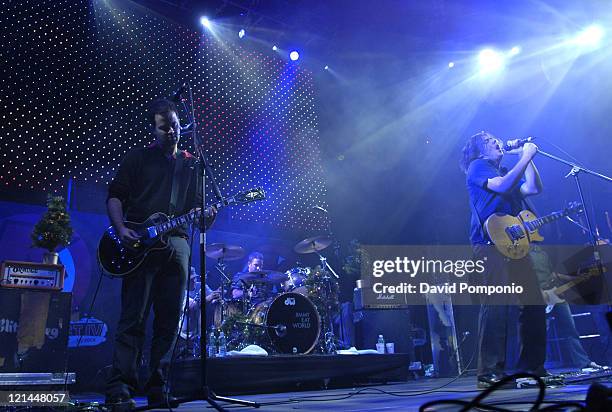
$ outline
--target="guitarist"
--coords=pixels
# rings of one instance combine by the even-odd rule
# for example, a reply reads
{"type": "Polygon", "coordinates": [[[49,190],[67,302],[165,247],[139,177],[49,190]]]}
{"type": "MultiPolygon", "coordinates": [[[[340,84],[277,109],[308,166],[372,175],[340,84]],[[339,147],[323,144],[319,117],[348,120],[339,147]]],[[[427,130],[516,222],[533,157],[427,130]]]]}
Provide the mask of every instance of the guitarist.
{"type": "MultiPolygon", "coordinates": [[[[493,247],[482,225],[490,215],[498,212],[514,215],[521,211],[523,198],[540,193],[542,184],[538,171],[532,159],[537,154],[537,148],[532,142],[505,153],[519,156],[517,162],[507,173],[502,173],[500,163],[504,154],[501,141],[488,132],[480,132],[470,137],[464,147],[461,166],[466,175],[466,183],[472,209],[470,237],[476,257],[487,261],[484,283],[494,285],[508,285],[521,274],[521,279],[529,279],[533,284],[523,285],[526,292],[537,292],[540,302],[541,298],[536,278],[528,258],[517,260],[508,260],[493,247]]],[[[486,388],[496,383],[506,375],[506,347],[508,314],[509,306],[518,303],[509,296],[503,295],[483,295],[481,299],[481,305],[479,317],[479,329],[478,388],[486,388]]],[[[541,376],[547,375],[544,369],[546,342],[545,314],[543,305],[520,305],[519,332],[521,343],[518,367],[520,371],[534,373],[541,376]]],[[[510,141],[509,146],[517,145],[517,141],[510,141]]]]}
{"type": "MultiPolygon", "coordinates": [[[[164,403],[168,401],[165,388],[164,366],[168,364],[177,335],[179,321],[188,274],[191,248],[188,239],[188,229],[186,224],[169,233],[167,251],[152,254],[135,272],[122,280],[120,319],[116,333],[112,368],[107,382],[106,404],[115,409],[133,407],[135,403],[132,397],[138,385],[137,372],[145,335],[145,327],[151,305],[154,313],[152,345],[149,365],[150,377],[145,387],[149,404],[164,403]]],[[[161,99],[153,102],[149,107],[148,115],[154,142],[146,148],[136,148],[127,153],[109,187],[107,202],[108,216],[122,242],[137,242],[139,235],[124,224],[124,219],[136,222],[145,221],[152,213],[185,214],[202,203],[201,180],[195,157],[188,153],[177,149],[181,131],[177,107],[172,101],[161,99]]],[[[213,223],[215,210],[207,222],[208,227],[213,223]]]]}
{"type": "MultiPolygon", "coordinates": [[[[581,344],[579,334],[576,327],[569,304],[565,300],[556,303],[550,312],[556,323],[556,333],[561,339],[560,343],[563,347],[564,360],[566,360],[566,366],[579,369],[587,368],[600,369],[606,368],[591,360],[589,356],[581,344]]],[[[544,290],[554,288],[557,284],[574,278],[554,272],[553,265],[547,252],[536,242],[532,243],[529,256],[531,260],[541,288],[544,290]]]]}

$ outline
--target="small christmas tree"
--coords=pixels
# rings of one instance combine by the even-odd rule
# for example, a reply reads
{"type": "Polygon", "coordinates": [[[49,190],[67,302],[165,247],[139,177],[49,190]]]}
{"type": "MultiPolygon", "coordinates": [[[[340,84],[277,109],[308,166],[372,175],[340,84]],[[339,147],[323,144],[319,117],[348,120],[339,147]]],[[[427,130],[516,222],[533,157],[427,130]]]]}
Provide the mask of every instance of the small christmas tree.
{"type": "Polygon", "coordinates": [[[71,226],[70,219],[66,209],[66,204],[63,197],[59,196],[53,196],[49,195],[47,201],[48,210],[41,219],[35,226],[31,236],[33,246],[46,249],[51,253],[55,252],[58,246],[65,246],[69,244],[72,238],[73,230],[71,226]]]}

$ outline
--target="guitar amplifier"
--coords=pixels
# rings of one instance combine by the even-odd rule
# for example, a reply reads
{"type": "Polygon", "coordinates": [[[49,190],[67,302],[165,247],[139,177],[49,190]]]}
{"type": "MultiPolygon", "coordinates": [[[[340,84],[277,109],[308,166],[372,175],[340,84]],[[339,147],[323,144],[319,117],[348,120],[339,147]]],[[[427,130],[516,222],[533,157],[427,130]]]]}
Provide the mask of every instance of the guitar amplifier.
{"type": "Polygon", "coordinates": [[[1,263],[0,274],[0,286],[10,288],[38,289],[47,290],[54,290],[58,291],[63,289],[65,269],[63,265],[49,264],[31,262],[9,261],[5,261],[1,263]]]}

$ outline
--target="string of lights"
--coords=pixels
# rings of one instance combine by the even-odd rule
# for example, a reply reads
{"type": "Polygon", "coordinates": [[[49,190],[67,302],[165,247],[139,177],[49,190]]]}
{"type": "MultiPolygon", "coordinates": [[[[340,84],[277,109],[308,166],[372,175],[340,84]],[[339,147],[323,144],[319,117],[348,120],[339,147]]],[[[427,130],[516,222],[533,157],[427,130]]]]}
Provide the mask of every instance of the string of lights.
{"type": "MultiPolygon", "coordinates": [[[[145,114],[146,104],[155,98],[168,96],[182,83],[188,81],[193,89],[196,121],[222,190],[227,194],[257,186],[263,187],[267,194],[266,202],[246,208],[227,209],[233,219],[267,224],[286,229],[319,229],[324,225],[320,218],[307,213],[312,205],[324,205],[326,191],[319,151],[319,138],[312,73],[270,51],[270,55],[251,49],[237,38],[225,39],[204,30],[199,32],[177,25],[144,8],[126,8],[121,2],[57,0],[44,2],[30,1],[5,3],[0,23],[9,29],[2,40],[7,46],[1,55],[6,61],[0,94],[3,120],[0,126],[1,152],[4,167],[0,182],[4,188],[28,191],[63,191],[69,178],[78,182],[109,183],[125,153],[132,148],[151,144],[151,137],[145,114]]],[[[194,152],[190,137],[185,135],[178,147],[194,152]]]]}

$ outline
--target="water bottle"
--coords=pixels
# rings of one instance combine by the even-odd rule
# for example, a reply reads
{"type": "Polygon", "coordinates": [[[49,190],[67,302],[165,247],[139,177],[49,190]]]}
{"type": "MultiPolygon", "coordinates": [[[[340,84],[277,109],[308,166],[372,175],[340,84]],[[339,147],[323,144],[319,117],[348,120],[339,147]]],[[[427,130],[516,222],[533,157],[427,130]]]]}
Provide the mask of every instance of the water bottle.
{"type": "Polygon", "coordinates": [[[217,352],[216,341],[217,340],[215,335],[214,330],[212,330],[209,336],[207,344],[207,356],[210,358],[215,357],[217,352]]]}
{"type": "Polygon", "coordinates": [[[218,356],[221,357],[225,357],[227,354],[227,343],[226,338],[223,331],[221,331],[219,335],[219,345],[218,356]]]}
{"type": "Polygon", "coordinates": [[[382,334],[381,333],[378,337],[378,340],[376,344],[376,349],[379,354],[384,354],[385,352],[385,342],[382,334]]]}

